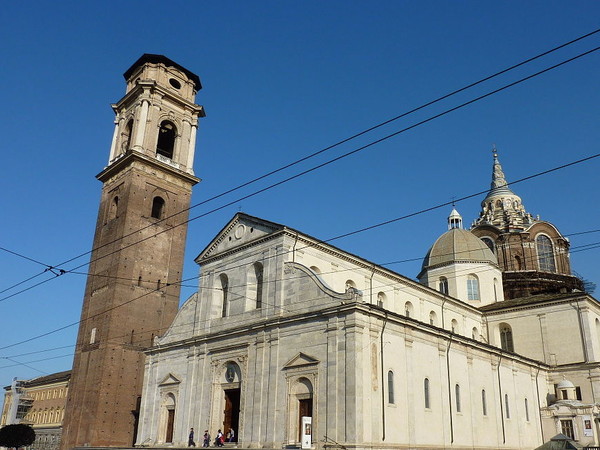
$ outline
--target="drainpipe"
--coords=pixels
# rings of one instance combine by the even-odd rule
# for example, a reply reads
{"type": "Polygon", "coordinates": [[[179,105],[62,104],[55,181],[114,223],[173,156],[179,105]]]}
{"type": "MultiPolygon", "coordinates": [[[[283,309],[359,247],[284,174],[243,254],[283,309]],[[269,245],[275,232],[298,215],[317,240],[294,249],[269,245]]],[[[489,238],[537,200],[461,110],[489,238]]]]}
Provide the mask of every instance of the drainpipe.
{"type": "Polygon", "coordinates": [[[541,436],[541,441],[545,443],[543,428],[541,412],[541,407],[539,393],[539,387],[538,378],[540,370],[539,366],[536,375],[536,393],[538,405],[538,412],[540,428],[541,436]]]}
{"type": "Polygon", "coordinates": [[[544,363],[547,363],[547,361],[545,349],[545,344],[543,328],[542,323],[542,314],[538,314],[537,316],[538,316],[540,327],[540,332],[541,340],[542,350],[544,361],[544,363]]]}
{"type": "Polygon", "coordinates": [[[292,262],[296,263],[295,262],[296,251],[296,247],[298,240],[299,235],[296,231],[295,238],[292,251],[292,262]]]}
{"type": "Polygon", "coordinates": [[[505,428],[504,407],[504,401],[502,395],[502,391],[501,378],[500,374],[501,366],[502,355],[500,355],[498,363],[498,376],[497,374],[499,391],[500,401],[501,420],[502,426],[503,444],[507,443],[506,442],[505,428]]]}
{"type": "Polygon", "coordinates": [[[385,391],[384,387],[386,386],[385,381],[384,356],[384,331],[387,324],[388,316],[387,311],[384,311],[385,315],[384,323],[381,331],[380,342],[381,364],[381,371],[382,387],[381,391],[382,397],[382,441],[385,441],[386,435],[386,427],[385,404],[385,391]]]}
{"type": "Polygon", "coordinates": [[[448,390],[449,411],[451,439],[450,443],[453,444],[454,438],[453,422],[452,399],[452,393],[450,375],[449,352],[450,347],[452,342],[452,334],[450,334],[446,351],[447,378],[448,390]]]}
{"type": "Polygon", "coordinates": [[[445,296],[442,302],[441,309],[441,328],[444,329],[445,329],[444,312],[444,305],[447,300],[447,299],[445,296]]]}
{"type": "Polygon", "coordinates": [[[370,292],[370,304],[373,304],[373,280],[375,268],[373,265],[372,270],[372,272],[370,278],[369,288],[370,292]]]}

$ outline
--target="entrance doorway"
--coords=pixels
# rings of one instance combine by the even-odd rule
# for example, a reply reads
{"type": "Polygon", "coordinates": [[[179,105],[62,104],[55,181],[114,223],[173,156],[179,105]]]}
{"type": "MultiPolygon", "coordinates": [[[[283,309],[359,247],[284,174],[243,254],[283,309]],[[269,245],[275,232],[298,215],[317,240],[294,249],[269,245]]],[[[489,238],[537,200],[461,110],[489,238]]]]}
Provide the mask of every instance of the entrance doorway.
{"type": "Polygon", "coordinates": [[[224,390],[225,398],[225,403],[223,427],[224,427],[223,432],[226,437],[230,429],[234,429],[234,436],[232,440],[233,442],[237,442],[239,431],[240,394],[240,388],[235,389],[228,389],[224,390]]]}
{"type": "Polygon", "coordinates": [[[299,422],[298,427],[299,433],[298,438],[298,442],[301,442],[302,438],[302,417],[311,417],[312,419],[313,407],[312,398],[305,399],[299,399],[299,422]]]}
{"type": "Polygon", "coordinates": [[[166,435],[165,442],[167,443],[171,443],[173,442],[174,420],[175,414],[175,410],[173,409],[168,409],[167,412],[167,422],[166,435]]]}

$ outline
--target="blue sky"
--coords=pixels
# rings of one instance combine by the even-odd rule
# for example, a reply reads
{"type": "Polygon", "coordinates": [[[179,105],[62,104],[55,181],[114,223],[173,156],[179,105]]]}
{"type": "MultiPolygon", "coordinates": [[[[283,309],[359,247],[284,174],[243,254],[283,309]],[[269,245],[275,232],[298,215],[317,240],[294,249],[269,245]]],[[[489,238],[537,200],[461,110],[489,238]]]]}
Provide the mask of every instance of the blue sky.
{"type": "MultiPolygon", "coordinates": [[[[208,114],[200,123],[194,170],[203,181],[194,188],[193,204],[525,59],[599,28],[600,2],[505,1],[417,2],[306,1],[298,2],[41,2],[29,1],[5,3],[0,21],[2,108],[0,112],[2,160],[0,182],[4,191],[0,246],[52,266],[91,249],[101,185],[94,177],[106,164],[115,119],[110,106],[125,94],[123,72],[143,53],[162,53],[200,76],[204,88],[196,98],[208,114]]],[[[190,223],[184,277],[199,274],[193,259],[238,210],[287,225],[323,240],[487,189],[491,178],[491,147],[496,144],[508,180],[514,180],[598,153],[600,94],[598,82],[600,51],[397,136],[277,188],[190,223]]],[[[48,273],[0,295],[0,348],[75,323],[79,318],[86,276],[70,273],[9,298],[15,291],[54,276],[48,273]]],[[[600,229],[595,185],[600,158],[513,186],[528,211],[554,223],[565,235],[600,229]]],[[[446,229],[447,207],[334,242],[336,246],[379,263],[423,257],[431,244],[446,229]]],[[[563,60],[600,45],[600,34],[339,147],[270,179],[275,182],[563,60]]],[[[77,327],[73,326],[25,344],[0,349],[0,385],[8,385],[13,377],[29,378],[70,368],[77,327]]],[[[0,291],[42,271],[44,266],[2,251],[0,291]]],[[[600,269],[596,263],[600,249],[572,251],[572,269],[600,285],[600,269]]],[[[193,210],[195,216],[270,184],[266,181],[193,210]]],[[[478,216],[480,197],[456,204],[467,225],[478,216]]],[[[600,241],[600,232],[571,236],[572,250],[600,241]]],[[[389,266],[404,275],[415,277],[421,265],[419,261],[389,266]]],[[[182,300],[195,292],[195,282],[185,283],[182,300]]],[[[67,269],[86,261],[85,257],[62,268],[67,269]]]]}

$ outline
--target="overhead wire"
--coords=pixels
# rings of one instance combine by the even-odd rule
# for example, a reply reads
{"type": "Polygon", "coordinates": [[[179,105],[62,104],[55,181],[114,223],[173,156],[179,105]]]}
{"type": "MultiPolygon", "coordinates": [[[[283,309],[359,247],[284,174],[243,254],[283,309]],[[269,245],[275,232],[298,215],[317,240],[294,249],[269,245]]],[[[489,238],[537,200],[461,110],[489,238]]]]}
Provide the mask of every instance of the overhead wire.
{"type": "MultiPolygon", "coordinates": [[[[212,212],[219,210],[238,202],[291,180],[336,161],[344,157],[348,156],[398,134],[408,130],[458,109],[500,91],[536,76],[586,55],[598,50],[600,47],[594,49],[574,57],[529,76],[472,100],[464,103],[454,108],[452,108],[432,117],[392,134],[359,148],[305,171],[295,175],[273,185],[241,198],[214,210],[212,212]]],[[[403,216],[392,220],[381,223],[332,238],[326,242],[344,237],[391,223],[416,214],[414,213],[407,216],[403,216]]],[[[600,156],[600,155],[594,155],[542,173],[547,173],[600,156]]],[[[190,222],[208,214],[207,213],[188,220],[183,223],[176,225],[177,226],[190,222]]],[[[88,264],[88,262],[69,271],[61,270],[61,274],[67,273],[88,264]]],[[[53,279],[54,277],[35,285],[25,290],[18,292],[20,293],[53,279]]],[[[455,201],[460,201],[485,192],[481,192],[455,201]]],[[[515,184],[518,182],[531,178],[530,176],[522,179],[509,184],[515,184]]],[[[33,261],[43,265],[49,268],[55,268],[37,261],[33,261]]],[[[451,201],[438,206],[438,207],[447,206],[451,201]]],[[[428,211],[432,209],[428,209],[417,212],[420,213],[428,211]]],[[[129,245],[134,245],[144,240],[129,245]]],[[[0,299],[1,302],[7,298],[0,299]]],[[[103,257],[109,256],[105,254],[103,257]]],[[[58,274],[53,275],[58,276],[58,274]]]]}
{"type": "MultiPolygon", "coordinates": [[[[248,181],[162,219],[158,223],[169,219],[204,204],[245,187],[307,160],[397,120],[492,79],[575,43],[598,33],[600,29],[597,29],[543,52],[465,86],[435,99],[385,121],[377,124],[351,136],[276,169],[248,181]]],[[[427,120],[414,125],[354,151],[341,157],[345,157],[364,149],[407,130],[415,127],[462,107],[533,77],[597,50],[593,49],[568,60],[513,83],[493,92],[466,103],[427,120]]],[[[110,245],[155,225],[152,224],[130,233],[64,261],[51,267],[60,267],[106,246],[110,245]]],[[[245,196],[208,213],[215,212],[226,207],[296,178],[340,159],[336,158],[326,164],[321,165],[290,178],[250,195],[245,196]]],[[[8,291],[46,272],[44,271],[5,289],[1,293],[8,291]]],[[[54,278],[49,278],[31,287],[15,293],[17,295],[47,282],[54,278]]],[[[205,214],[178,224],[174,228],[206,215],[205,214]]],[[[75,270],[83,266],[77,266],[75,270]]]]}
{"type": "MultiPolygon", "coordinates": [[[[152,290],[119,305],[116,305],[101,312],[95,314],[87,318],[67,325],[54,330],[31,338],[23,341],[0,348],[2,350],[35,340],[76,325],[107,313],[119,307],[130,303],[157,291],[161,289],[152,289],[152,290]]],[[[486,268],[474,270],[471,268],[463,269],[463,271],[478,273],[494,269],[492,268],[486,268]]],[[[201,279],[204,275],[201,274],[197,277],[191,277],[179,282],[171,283],[170,285],[178,284],[192,280],[201,279]]],[[[365,267],[349,268],[343,269],[343,271],[368,270],[368,264],[374,264],[366,261],[368,263],[365,267]]],[[[387,286],[397,287],[398,281],[394,281],[388,285],[379,285],[377,289],[381,289],[387,286]]],[[[265,302],[265,305],[274,307],[285,312],[290,312],[283,307],[278,305],[270,305],[265,302]]],[[[395,276],[399,276],[410,282],[416,283],[417,282],[400,274],[394,273],[395,276]]],[[[165,330],[162,327],[161,329],[140,331],[140,333],[147,333],[155,331],[165,330]]],[[[248,299],[248,297],[232,292],[231,295],[248,299]]],[[[230,270],[233,268],[237,268],[248,265],[246,264],[241,264],[227,269],[230,270]]],[[[400,290],[410,289],[414,289],[414,287],[408,286],[403,286],[400,290]]],[[[242,285],[230,286],[231,288],[238,287],[247,287],[247,283],[242,285]]],[[[277,280],[271,280],[268,282],[273,282],[282,281],[282,278],[277,280]]],[[[305,301],[308,302],[315,300],[313,299],[309,299],[305,301]]],[[[454,277],[447,277],[451,279],[457,276],[456,274],[454,277]]],[[[129,334],[121,336],[123,337],[129,336],[129,334]]],[[[247,320],[242,319],[242,323],[247,320]]],[[[332,273],[336,273],[339,271],[334,271],[332,273]]],[[[131,279],[127,279],[125,280],[132,281],[131,279]]],[[[214,319],[206,319],[210,321],[214,319]]],[[[534,258],[532,255],[532,262],[534,258]]],[[[468,305],[468,303],[462,302],[468,305]]],[[[585,246],[593,244],[588,244],[585,246]]],[[[461,271],[456,272],[460,273],[461,271]]]]}

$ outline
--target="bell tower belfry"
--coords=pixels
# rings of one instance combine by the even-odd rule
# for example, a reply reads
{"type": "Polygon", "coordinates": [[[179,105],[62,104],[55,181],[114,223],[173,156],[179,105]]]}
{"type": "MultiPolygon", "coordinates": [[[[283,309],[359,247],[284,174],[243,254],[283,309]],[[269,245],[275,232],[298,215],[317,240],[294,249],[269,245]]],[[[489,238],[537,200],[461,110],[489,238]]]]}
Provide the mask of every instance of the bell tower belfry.
{"type": "Polygon", "coordinates": [[[115,127],[108,164],[97,177],[103,184],[99,209],[64,420],[61,447],[65,449],[87,446],[133,446],[143,379],[144,350],[151,346],[155,336],[163,334],[172,322],[178,309],[189,205],[192,187],[200,180],[194,176],[193,163],[198,118],[204,117],[204,108],[194,103],[196,94],[202,87],[198,76],[162,55],[144,54],[124,74],[127,84],[125,97],[112,106],[116,114],[115,127]]]}

